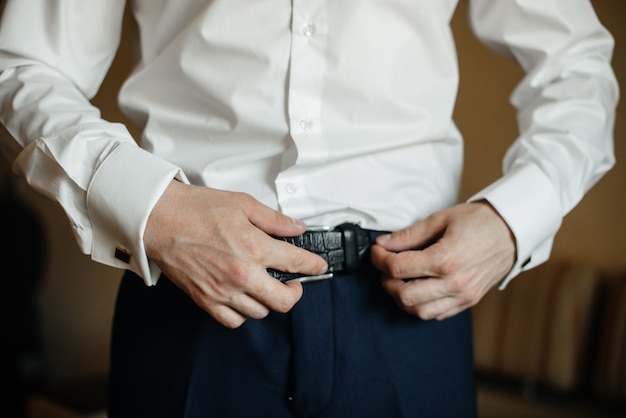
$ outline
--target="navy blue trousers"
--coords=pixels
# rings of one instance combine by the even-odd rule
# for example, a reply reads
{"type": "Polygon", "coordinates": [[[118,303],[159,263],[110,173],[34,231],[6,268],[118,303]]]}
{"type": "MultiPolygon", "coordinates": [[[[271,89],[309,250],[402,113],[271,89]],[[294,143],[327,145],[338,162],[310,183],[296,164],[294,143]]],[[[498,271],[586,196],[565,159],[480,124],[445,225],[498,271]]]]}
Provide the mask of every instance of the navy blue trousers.
{"type": "Polygon", "coordinates": [[[248,320],[238,329],[230,330],[217,323],[164,276],[155,287],[146,287],[140,278],[129,271],[122,280],[117,302],[112,335],[109,404],[109,418],[288,417],[429,417],[476,417],[471,320],[469,310],[445,321],[423,321],[400,310],[380,286],[378,273],[368,264],[358,274],[337,276],[330,280],[304,284],[304,295],[289,314],[272,313],[263,320],[248,320]]]}

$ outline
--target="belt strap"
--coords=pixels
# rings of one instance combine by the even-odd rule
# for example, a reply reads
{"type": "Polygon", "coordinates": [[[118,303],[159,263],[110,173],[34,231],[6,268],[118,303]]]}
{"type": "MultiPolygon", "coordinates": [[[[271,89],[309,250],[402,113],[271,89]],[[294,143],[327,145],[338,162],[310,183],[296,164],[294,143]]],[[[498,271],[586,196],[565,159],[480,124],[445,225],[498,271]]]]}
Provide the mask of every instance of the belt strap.
{"type": "Polygon", "coordinates": [[[289,273],[268,269],[268,273],[282,282],[297,279],[301,281],[311,281],[331,278],[334,273],[354,271],[359,266],[364,255],[371,245],[370,232],[355,224],[344,223],[331,230],[324,228],[316,228],[308,230],[302,235],[295,237],[278,237],[276,238],[319,255],[324,258],[328,265],[327,273],[317,276],[308,276],[297,273],[289,273]]]}

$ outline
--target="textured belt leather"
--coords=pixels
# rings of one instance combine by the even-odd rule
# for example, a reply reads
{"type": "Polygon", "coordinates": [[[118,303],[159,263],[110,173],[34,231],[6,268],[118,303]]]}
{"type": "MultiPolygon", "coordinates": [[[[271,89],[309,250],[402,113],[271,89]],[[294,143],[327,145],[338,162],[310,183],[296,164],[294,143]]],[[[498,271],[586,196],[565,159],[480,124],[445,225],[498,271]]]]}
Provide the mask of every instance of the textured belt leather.
{"type": "Polygon", "coordinates": [[[321,280],[331,278],[335,272],[351,272],[357,269],[367,251],[372,244],[369,231],[362,228],[355,224],[345,223],[332,229],[324,228],[313,228],[307,231],[302,235],[295,237],[278,237],[276,238],[319,255],[324,258],[328,265],[327,273],[316,276],[308,276],[297,273],[289,273],[268,269],[268,273],[277,279],[283,282],[291,280],[308,281],[321,280]]]}

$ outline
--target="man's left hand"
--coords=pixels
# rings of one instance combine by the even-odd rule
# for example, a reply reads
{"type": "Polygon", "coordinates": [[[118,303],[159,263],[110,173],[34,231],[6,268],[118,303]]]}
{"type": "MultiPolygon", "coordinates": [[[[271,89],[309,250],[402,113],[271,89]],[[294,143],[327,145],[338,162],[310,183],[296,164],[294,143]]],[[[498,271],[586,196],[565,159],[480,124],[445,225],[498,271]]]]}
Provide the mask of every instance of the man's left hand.
{"type": "Polygon", "coordinates": [[[465,203],[437,212],[405,229],[378,238],[371,251],[373,264],[383,273],[382,280],[383,286],[402,309],[423,319],[445,319],[473,306],[496,284],[505,277],[515,262],[516,248],[514,236],[504,221],[489,203],[481,202],[465,203]]]}

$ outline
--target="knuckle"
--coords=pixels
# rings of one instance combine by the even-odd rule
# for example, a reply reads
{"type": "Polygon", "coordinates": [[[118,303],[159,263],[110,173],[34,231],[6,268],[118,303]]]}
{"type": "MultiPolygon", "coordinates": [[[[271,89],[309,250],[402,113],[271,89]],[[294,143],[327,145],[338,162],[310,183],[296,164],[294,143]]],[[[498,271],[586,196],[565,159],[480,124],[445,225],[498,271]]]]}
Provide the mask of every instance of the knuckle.
{"type": "Polygon", "coordinates": [[[274,310],[281,313],[286,313],[290,311],[298,301],[300,297],[301,293],[294,294],[290,293],[284,297],[277,300],[276,301],[273,307],[274,310]]]}
{"type": "Polygon", "coordinates": [[[286,301],[280,301],[278,302],[277,302],[274,308],[274,310],[280,313],[286,313],[290,311],[290,310],[293,306],[294,305],[286,301]]]}
{"type": "Polygon", "coordinates": [[[474,288],[470,288],[466,290],[466,291],[463,298],[462,299],[462,305],[467,307],[471,307],[476,305],[479,301],[481,298],[481,294],[478,289],[474,288]]]}
{"type": "Polygon", "coordinates": [[[300,271],[306,266],[307,254],[299,251],[294,251],[289,258],[290,269],[295,272],[300,271]]]}
{"type": "Polygon", "coordinates": [[[222,307],[217,307],[219,308],[210,309],[206,311],[218,322],[224,326],[230,329],[235,329],[240,327],[246,320],[245,316],[235,314],[234,312],[230,312],[226,309],[222,307]]]}
{"type": "Polygon", "coordinates": [[[244,204],[249,204],[253,202],[254,198],[249,194],[245,192],[241,192],[237,191],[236,192],[232,192],[232,196],[233,195],[235,199],[239,200],[240,203],[246,205],[244,204]]]}
{"type": "Polygon", "coordinates": [[[403,307],[407,308],[412,306],[415,304],[414,299],[408,292],[399,292],[396,298],[398,303],[403,307]]]}
{"type": "Polygon", "coordinates": [[[467,289],[465,285],[465,282],[457,277],[451,277],[446,283],[446,288],[447,294],[454,295],[461,295],[467,293],[467,289]]]}
{"type": "Polygon", "coordinates": [[[245,251],[250,259],[255,260],[264,260],[266,257],[266,252],[262,246],[252,244],[254,241],[248,237],[244,237],[246,243],[245,246],[245,251]]]}
{"type": "Polygon", "coordinates": [[[444,222],[447,217],[445,211],[438,211],[431,213],[425,220],[426,222],[436,224],[440,224],[444,223],[444,222]]]}
{"type": "Polygon", "coordinates": [[[250,317],[254,319],[262,319],[268,316],[269,314],[269,310],[267,309],[258,309],[251,314],[250,317]]]}
{"type": "Polygon", "coordinates": [[[451,275],[457,271],[458,271],[461,265],[460,261],[455,257],[448,254],[442,257],[438,264],[438,268],[442,276],[447,276],[451,275]]]}
{"type": "Polygon", "coordinates": [[[434,318],[435,316],[431,310],[426,306],[420,306],[415,309],[415,312],[416,316],[423,320],[430,320],[434,318]]]}
{"type": "Polygon", "coordinates": [[[230,329],[234,329],[238,328],[244,324],[246,320],[246,318],[242,317],[240,318],[230,318],[226,319],[221,323],[225,326],[230,329]]]}
{"type": "Polygon", "coordinates": [[[320,266],[326,262],[320,257],[304,250],[297,249],[296,251],[290,252],[288,259],[288,265],[287,269],[291,272],[304,272],[314,274],[322,267],[320,266]]]}
{"type": "Polygon", "coordinates": [[[230,267],[229,274],[228,272],[229,279],[234,285],[240,288],[246,287],[249,282],[250,278],[250,270],[248,266],[244,263],[240,263],[234,265],[230,267]]]}
{"type": "Polygon", "coordinates": [[[394,279],[399,279],[404,278],[403,275],[404,271],[402,267],[399,263],[395,263],[391,262],[387,264],[387,272],[390,277],[394,279]]]}

